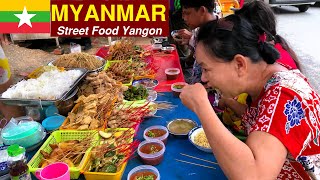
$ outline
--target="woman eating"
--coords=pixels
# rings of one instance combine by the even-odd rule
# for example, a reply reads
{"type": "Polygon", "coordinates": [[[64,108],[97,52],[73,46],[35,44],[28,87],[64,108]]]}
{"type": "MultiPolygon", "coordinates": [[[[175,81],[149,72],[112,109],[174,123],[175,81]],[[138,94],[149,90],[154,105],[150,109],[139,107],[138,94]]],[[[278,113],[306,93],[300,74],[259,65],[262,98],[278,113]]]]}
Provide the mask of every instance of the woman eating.
{"type": "Polygon", "coordinates": [[[290,70],[275,62],[279,57],[279,52],[257,32],[247,20],[234,14],[217,21],[210,22],[200,28],[198,36],[198,45],[196,51],[196,58],[202,69],[202,75],[201,80],[211,87],[219,89],[222,95],[227,98],[232,98],[246,92],[252,100],[242,118],[242,123],[248,135],[245,143],[239,140],[228,131],[216,115],[209,102],[206,90],[201,84],[189,85],[184,87],[180,97],[184,105],[196,113],[200,119],[213,152],[221,168],[229,179],[267,179],[286,178],[305,179],[310,177],[316,179],[320,179],[320,141],[319,137],[320,131],[319,119],[320,115],[320,97],[313,89],[299,70],[290,70]],[[290,161],[300,165],[291,170],[292,166],[290,161]],[[283,170],[288,171],[283,174],[283,170]]]}

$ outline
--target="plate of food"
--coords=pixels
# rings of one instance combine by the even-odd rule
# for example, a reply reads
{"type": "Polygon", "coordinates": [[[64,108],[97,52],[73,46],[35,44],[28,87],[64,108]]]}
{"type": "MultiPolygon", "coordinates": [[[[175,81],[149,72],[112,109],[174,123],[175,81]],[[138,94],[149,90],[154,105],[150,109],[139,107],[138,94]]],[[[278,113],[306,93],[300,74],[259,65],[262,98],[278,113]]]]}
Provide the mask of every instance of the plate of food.
{"type": "Polygon", "coordinates": [[[189,132],[188,136],[189,140],[194,146],[200,150],[208,153],[212,153],[212,150],[206,136],[202,127],[196,127],[189,132]]]}
{"type": "Polygon", "coordinates": [[[71,68],[81,68],[88,69],[89,74],[91,72],[93,72],[102,71],[107,61],[99,56],[97,56],[85,53],[69,53],[71,54],[66,54],[61,56],[57,59],[53,61],[52,61],[47,65],[53,65],[58,67],[71,68]]]}

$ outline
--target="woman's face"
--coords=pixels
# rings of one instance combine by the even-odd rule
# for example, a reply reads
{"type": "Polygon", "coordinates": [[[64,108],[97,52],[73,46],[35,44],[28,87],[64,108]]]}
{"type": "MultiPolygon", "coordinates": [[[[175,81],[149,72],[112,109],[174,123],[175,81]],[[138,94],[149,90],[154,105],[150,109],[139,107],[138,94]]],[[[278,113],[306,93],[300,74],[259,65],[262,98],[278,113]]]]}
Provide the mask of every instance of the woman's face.
{"type": "Polygon", "coordinates": [[[201,42],[197,45],[196,52],[196,58],[197,62],[201,65],[202,69],[202,75],[201,80],[208,83],[206,84],[210,87],[219,89],[224,97],[228,97],[232,98],[237,96],[239,92],[240,85],[237,81],[238,74],[236,71],[235,63],[234,61],[228,62],[224,62],[224,61],[213,56],[209,55],[201,42]]]}

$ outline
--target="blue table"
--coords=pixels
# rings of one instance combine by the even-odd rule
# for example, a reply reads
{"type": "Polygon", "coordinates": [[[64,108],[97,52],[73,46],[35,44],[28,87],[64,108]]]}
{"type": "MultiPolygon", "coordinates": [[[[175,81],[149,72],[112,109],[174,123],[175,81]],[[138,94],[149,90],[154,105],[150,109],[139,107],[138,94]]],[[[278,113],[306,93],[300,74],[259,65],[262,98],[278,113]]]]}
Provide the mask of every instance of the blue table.
{"type": "MultiPolygon", "coordinates": [[[[222,171],[219,166],[183,156],[179,154],[182,153],[189,155],[216,162],[216,160],[212,154],[204,152],[199,150],[189,142],[188,138],[176,137],[171,134],[168,138],[164,159],[159,165],[155,166],[160,172],[161,179],[166,180],[173,180],[178,179],[189,180],[199,179],[203,180],[208,179],[227,179],[222,171]],[[211,169],[181,162],[176,161],[175,159],[178,159],[204,165],[216,167],[216,169],[211,169]]],[[[188,109],[182,104],[180,99],[173,97],[172,93],[160,93],[164,95],[158,96],[157,101],[167,101],[178,106],[172,110],[162,110],[157,112],[156,115],[162,118],[154,118],[146,119],[141,123],[139,131],[136,138],[140,141],[144,141],[143,135],[143,131],[148,127],[154,125],[161,125],[166,126],[167,122],[173,119],[178,118],[188,118],[193,120],[200,124],[199,120],[195,114],[188,109]]],[[[135,167],[143,164],[140,160],[137,154],[135,155],[138,157],[132,158],[128,163],[122,178],[124,180],[126,180],[128,175],[129,171],[135,167]]]]}
{"type": "MultiPolygon", "coordinates": [[[[211,179],[227,179],[222,171],[219,166],[183,156],[179,154],[182,153],[197,157],[211,161],[216,162],[216,160],[213,154],[204,152],[199,150],[189,142],[188,138],[176,137],[170,134],[166,145],[166,149],[163,161],[159,165],[155,166],[159,171],[162,180],[179,180],[177,179],[189,180],[202,179],[200,180],[211,179]],[[176,161],[175,159],[178,159],[208,166],[216,167],[216,169],[211,169],[181,162],[176,161]]],[[[145,119],[141,124],[136,138],[141,142],[144,140],[143,135],[143,131],[148,127],[154,125],[161,125],[166,126],[167,122],[174,119],[179,118],[186,118],[191,119],[195,121],[200,125],[199,120],[195,114],[184,106],[179,98],[173,97],[172,93],[160,93],[163,95],[158,95],[157,101],[166,101],[170,102],[174,105],[178,105],[175,109],[169,110],[161,110],[156,113],[157,116],[161,116],[161,118],[153,118],[145,119]]],[[[129,161],[122,177],[123,180],[126,180],[128,175],[129,171],[135,167],[143,164],[140,160],[137,153],[136,153],[134,158],[129,161]]],[[[34,154],[35,154],[36,150],[28,153],[29,161],[34,154]]],[[[83,175],[78,178],[81,180],[85,179],[83,175]]],[[[36,179],[33,175],[32,179],[36,179]]]]}

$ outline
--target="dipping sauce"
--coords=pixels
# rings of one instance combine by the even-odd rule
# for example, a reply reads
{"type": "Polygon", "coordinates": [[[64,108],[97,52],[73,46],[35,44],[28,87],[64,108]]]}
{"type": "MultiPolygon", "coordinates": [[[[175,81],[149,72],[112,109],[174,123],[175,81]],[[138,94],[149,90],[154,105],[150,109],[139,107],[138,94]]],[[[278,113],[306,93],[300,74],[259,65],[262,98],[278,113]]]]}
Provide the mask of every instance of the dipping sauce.
{"type": "Polygon", "coordinates": [[[155,173],[148,171],[143,171],[141,172],[137,172],[133,174],[130,178],[130,180],[156,180],[157,177],[155,173]]]}
{"type": "Polygon", "coordinates": [[[174,98],[175,97],[179,97],[181,92],[182,92],[182,89],[188,84],[184,82],[178,82],[176,83],[175,83],[171,85],[171,89],[173,93],[174,98]]]}
{"type": "Polygon", "coordinates": [[[191,122],[183,120],[176,120],[170,123],[168,128],[170,132],[171,132],[178,135],[181,134],[187,135],[191,129],[193,129],[195,126],[195,124],[191,122]]]}
{"type": "Polygon", "coordinates": [[[180,69],[176,68],[169,68],[165,70],[165,75],[166,73],[167,80],[173,80],[177,79],[180,72],[180,69]]]}
{"type": "Polygon", "coordinates": [[[149,154],[154,154],[158,152],[162,149],[161,145],[157,143],[149,143],[145,145],[140,148],[140,150],[142,153],[149,154]]]}
{"type": "Polygon", "coordinates": [[[186,85],[174,85],[173,87],[177,89],[181,89],[186,85]]]}
{"type": "Polygon", "coordinates": [[[166,131],[161,129],[152,129],[148,131],[145,135],[152,138],[156,137],[160,137],[166,134],[166,131]]]}
{"type": "MultiPolygon", "coordinates": [[[[143,145],[139,148],[138,149],[138,153],[143,163],[149,165],[156,165],[160,164],[164,157],[164,151],[165,147],[163,143],[160,140],[161,144],[156,142],[149,142],[143,145]]],[[[157,141],[159,141],[158,139],[157,141]]]]}
{"type": "Polygon", "coordinates": [[[166,144],[169,134],[169,133],[168,129],[164,126],[156,125],[158,126],[151,126],[144,130],[143,135],[144,139],[148,140],[149,141],[155,140],[159,140],[166,144]]]}
{"type": "Polygon", "coordinates": [[[175,70],[170,70],[167,72],[172,73],[177,73],[179,71],[175,70]]]}

